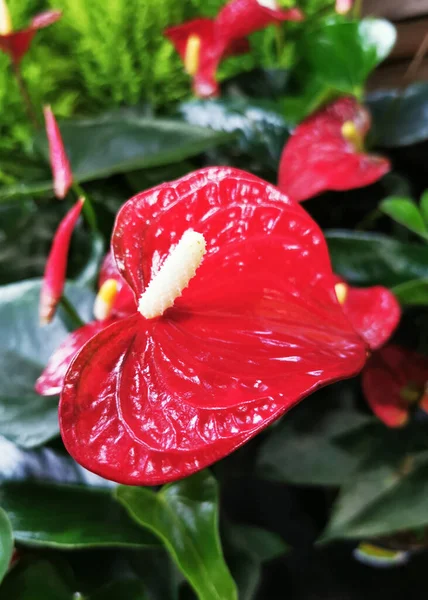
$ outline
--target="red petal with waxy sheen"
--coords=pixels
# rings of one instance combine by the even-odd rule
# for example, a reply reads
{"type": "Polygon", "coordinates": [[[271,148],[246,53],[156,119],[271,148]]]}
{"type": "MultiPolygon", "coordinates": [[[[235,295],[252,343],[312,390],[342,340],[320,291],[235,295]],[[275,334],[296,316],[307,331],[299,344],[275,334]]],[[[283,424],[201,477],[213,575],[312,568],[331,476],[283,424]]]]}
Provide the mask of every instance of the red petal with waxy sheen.
{"type": "Polygon", "coordinates": [[[304,17],[303,13],[297,8],[287,9],[281,9],[277,3],[271,0],[232,0],[221,9],[215,20],[217,28],[221,35],[230,40],[233,39],[244,38],[254,32],[261,30],[271,24],[286,21],[301,21],[304,17]]]}
{"type": "Polygon", "coordinates": [[[41,290],[39,310],[40,320],[42,324],[50,323],[55,313],[57,305],[61,297],[64,287],[66,274],[68,253],[72,234],[75,226],[80,215],[84,200],[80,199],[67,213],[61,222],[55,234],[53,242],[46,264],[41,290]]]}
{"type": "Polygon", "coordinates": [[[371,350],[376,350],[385,344],[389,339],[398,325],[401,317],[401,309],[399,304],[394,295],[388,289],[381,286],[375,286],[367,288],[358,288],[350,286],[340,278],[336,277],[336,282],[346,284],[347,292],[345,301],[342,305],[345,314],[350,321],[355,330],[362,336],[369,346],[371,350]]]}
{"type": "Polygon", "coordinates": [[[18,65],[29,49],[33,39],[38,30],[46,27],[52,24],[62,17],[61,11],[46,11],[34,17],[31,22],[30,27],[4,35],[0,35],[0,50],[10,55],[13,61],[18,65]]]}
{"type": "Polygon", "coordinates": [[[110,316],[117,318],[122,318],[130,315],[136,312],[137,308],[133,291],[120,274],[118,270],[113,256],[110,251],[104,258],[101,268],[98,282],[99,288],[109,279],[114,279],[118,284],[117,293],[110,316]]]}
{"type": "Polygon", "coordinates": [[[54,115],[50,107],[46,106],[44,109],[44,114],[46,127],[46,131],[49,144],[50,163],[53,177],[55,196],[60,199],[64,198],[73,183],[73,177],[71,167],[69,161],[63,142],[59,127],[54,115]]]}
{"type": "Polygon", "coordinates": [[[94,321],[89,323],[69,334],[62,344],[56,350],[49,360],[47,365],[43,372],[36,382],[35,387],[35,391],[39,394],[44,396],[57,395],[62,391],[65,375],[74,357],[77,353],[94,335],[114,322],[114,320],[109,320],[105,321],[94,321]]]}
{"type": "Polygon", "coordinates": [[[229,168],[206,168],[138,195],[126,203],[118,215],[111,242],[119,270],[138,298],[173,246],[190,227],[204,235],[208,250],[193,280],[163,317],[147,320],[138,313],[113,325],[94,336],[75,358],[67,374],[60,404],[60,421],[63,440],[70,454],[84,467],[114,481],[135,485],[157,484],[185,477],[232,452],[318,387],[357,374],[365,364],[366,344],[354,331],[337,301],[326,243],[318,226],[298,204],[281,194],[277,188],[245,172],[229,168]]]}
{"type": "Polygon", "coordinates": [[[216,72],[221,59],[228,56],[242,54],[249,51],[249,44],[246,39],[228,40],[221,36],[216,35],[216,29],[214,20],[206,18],[201,18],[190,21],[177,26],[171,27],[165,30],[164,34],[173,44],[183,61],[185,60],[187,44],[190,36],[195,35],[199,37],[201,41],[199,56],[199,63],[197,71],[193,78],[193,85],[195,94],[200,97],[209,97],[218,94],[218,85],[216,79],[216,72]]]}
{"type": "Polygon", "coordinates": [[[389,427],[398,427],[403,425],[408,421],[409,403],[401,397],[400,393],[405,386],[411,384],[424,387],[428,379],[428,358],[401,347],[393,345],[388,345],[373,354],[368,361],[362,375],[362,381],[364,393],[369,404],[374,413],[389,427]]]}
{"type": "Polygon", "coordinates": [[[343,137],[342,128],[345,122],[352,122],[363,140],[370,127],[370,115],[353,97],[342,98],[322,109],[301,123],[286,143],[280,162],[278,184],[281,190],[295,200],[301,202],[324,191],[331,190],[341,191],[366,186],[375,182],[390,170],[390,162],[385,158],[357,151],[353,144],[343,137]]]}

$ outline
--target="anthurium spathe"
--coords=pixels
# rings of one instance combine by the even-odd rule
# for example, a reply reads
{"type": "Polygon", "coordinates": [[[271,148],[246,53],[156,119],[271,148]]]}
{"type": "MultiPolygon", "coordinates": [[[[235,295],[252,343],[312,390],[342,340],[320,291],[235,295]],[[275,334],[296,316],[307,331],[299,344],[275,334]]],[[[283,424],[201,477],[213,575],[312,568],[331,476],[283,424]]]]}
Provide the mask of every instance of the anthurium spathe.
{"type": "Polygon", "coordinates": [[[0,50],[8,54],[15,64],[19,64],[29,49],[32,41],[38,30],[45,28],[59,20],[62,16],[62,12],[57,10],[49,10],[36,15],[31,21],[29,26],[23,29],[14,31],[6,2],[6,0],[0,0],[0,50]]]}
{"type": "Polygon", "coordinates": [[[217,67],[222,59],[227,56],[245,53],[249,50],[249,43],[244,39],[230,41],[222,36],[218,36],[214,20],[201,18],[193,20],[178,26],[168,28],[165,32],[165,36],[173,43],[183,62],[186,71],[193,79],[193,87],[195,95],[202,97],[216,96],[218,92],[218,84],[216,80],[217,67]]]}
{"type": "Polygon", "coordinates": [[[401,316],[401,308],[393,293],[383,286],[376,286],[365,288],[358,288],[351,286],[341,278],[337,277],[335,287],[337,297],[347,317],[356,331],[362,336],[372,350],[376,350],[385,344],[390,338],[399,323],[401,316]]]}
{"type": "Polygon", "coordinates": [[[75,355],[94,335],[120,318],[133,314],[137,309],[132,291],[119,273],[110,252],[104,259],[99,278],[99,290],[94,305],[94,320],[70,333],[50,358],[43,372],[38,379],[35,385],[36,392],[44,396],[57,395],[62,391],[65,375],[75,355]]]}
{"type": "Polygon", "coordinates": [[[428,413],[428,395],[427,391],[428,373],[428,358],[408,349],[394,345],[389,345],[372,354],[363,372],[362,380],[364,393],[369,404],[374,413],[389,427],[398,427],[403,425],[408,421],[412,408],[419,407],[428,413]]]}
{"type": "Polygon", "coordinates": [[[73,177],[71,167],[69,161],[63,142],[60,130],[58,124],[50,106],[45,106],[44,112],[46,131],[49,147],[50,162],[53,178],[55,196],[60,199],[64,198],[73,183],[73,177]]]}
{"type": "Polygon", "coordinates": [[[364,141],[371,122],[369,113],[355,98],[344,97],[318,111],[300,124],[286,143],[280,161],[278,185],[282,191],[300,203],[324,191],[333,190],[346,190],[366,186],[375,182],[390,170],[390,162],[382,157],[367,153],[364,148],[364,141]]]}
{"type": "Polygon", "coordinates": [[[62,295],[65,283],[68,253],[72,234],[82,209],[84,199],[79,199],[75,205],[70,209],[61,222],[55,234],[53,242],[46,264],[41,290],[39,310],[40,322],[43,325],[48,324],[52,319],[62,295]]]}
{"type": "Polygon", "coordinates": [[[75,357],[67,373],[60,403],[60,423],[63,440],[69,452],[80,464],[106,478],[128,484],[156,484],[185,477],[232,452],[318,387],[357,374],[365,363],[366,345],[350,324],[336,298],[327,247],[320,229],[304,210],[271,185],[250,174],[231,168],[207,168],[140,194],[128,201],[117,215],[111,246],[120,272],[134,292],[139,312],[102,330],[89,341],[75,357]]]}

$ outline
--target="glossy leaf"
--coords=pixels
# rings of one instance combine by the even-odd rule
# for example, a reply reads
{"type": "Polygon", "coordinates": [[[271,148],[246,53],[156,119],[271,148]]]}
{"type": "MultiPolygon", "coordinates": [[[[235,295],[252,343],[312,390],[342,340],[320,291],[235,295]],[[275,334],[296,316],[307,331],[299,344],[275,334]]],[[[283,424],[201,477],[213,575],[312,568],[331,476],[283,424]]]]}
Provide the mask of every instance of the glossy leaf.
{"type": "MultiPolygon", "coordinates": [[[[89,600],[117,600],[120,598],[124,600],[149,600],[144,590],[144,584],[138,580],[124,580],[122,581],[116,581],[107,585],[90,596],[89,600]]],[[[158,573],[158,577],[162,577],[162,573],[158,573]]]]}
{"type": "Polygon", "coordinates": [[[33,600],[37,599],[50,600],[74,600],[72,591],[54,567],[49,562],[40,560],[29,564],[22,568],[14,569],[8,576],[3,583],[0,589],[0,600],[33,600]]]}
{"type": "Polygon", "coordinates": [[[330,397],[326,391],[313,395],[295,409],[273,430],[262,445],[258,456],[257,473],[259,477],[300,485],[317,485],[338,486],[345,482],[358,463],[359,457],[342,449],[335,440],[340,434],[358,429],[367,422],[367,417],[348,406],[341,406],[337,398],[345,395],[345,391],[339,392],[340,387],[332,388],[330,397]]]}
{"type": "Polygon", "coordinates": [[[428,237],[428,230],[426,225],[417,205],[412,200],[405,198],[392,197],[382,201],[379,207],[383,212],[402,225],[403,225],[413,232],[424,237],[428,237]]]}
{"type": "Polygon", "coordinates": [[[76,279],[76,283],[82,286],[89,286],[94,285],[97,280],[99,272],[105,253],[105,245],[104,240],[101,235],[93,234],[91,246],[91,251],[87,261],[83,268],[76,279]]]}
{"type": "Polygon", "coordinates": [[[326,238],[329,248],[334,271],[350,283],[362,286],[381,285],[392,287],[416,279],[428,277],[428,248],[424,245],[400,242],[390,237],[380,234],[335,230],[326,231],[326,238]]]}
{"type": "Polygon", "coordinates": [[[12,527],[6,512],[0,507],[0,584],[8,570],[10,562],[12,557],[14,545],[12,527]]]}
{"type": "Polygon", "coordinates": [[[112,497],[108,490],[77,486],[30,482],[4,482],[0,487],[0,503],[10,518],[16,540],[25,545],[66,549],[105,547],[136,547],[157,546],[158,542],[150,533],[142,530],[127,516],[126,512],[112,497]]]}
{"type": "Polygon", "coordinates": [[[426,191],[421,195],[420,202],[420,211],[424,221],[425,225],[428,226],[428,190],[424,190],[426,191]]]}
{"type": "Polygon", "coordinates": [[[227,534],[229,541],[233,544],[235,548],[239,548],[247,552],[258,562],[263,563],[274,559],[282,555],[288,551],[289,547],[278,534],[252,525],[247,525],[233,524],[229,523],[227,527],[227,534]]]}
{"type": "Polygon", "coordinates": [[[386,58],[394,45],[396,38],[396,31],[392,24],[385,20],[367,18],[360,21],[349,21],[339,17],[331,17],[319,23],[315,30],[308,28],[304,39],[304,49],[308,61],[312,69],[322,80],[341,92],[360,95],[365,82],[369,74],[380,62],[386,58]]]}
{"type": "Polygon", "coordinates": [[[428,279],[418,279],[400,284],[392,288],[392,291],[402,305],[414,306],[418,305],[423,306],[428,306],[428,279]]]}
{"type": "Polygon", "coordinates": [[[236,134],[236,142],[227,147],[235,154],[242,153],[266,167],[276,170],[282,149],[289,132],[286,122],[281,114],[280,107],[273,102],[249,100],[242,98],[225,98],[218,99],[189,101],[181,105],[180,112],[184,119],[193,125],[204,127],[210,127],[217,131],[236,134]]]}
{"type": "Polygon", "coordinates": [[[373,139],[377,146],[390,148],[412,145],[428,139],[428,82],[419,82],[411,85],[404,89],[379,90],[371,93],[367,96],[367,103],[373,116],[373,139]]]}
{"type": "MultiPolygon", "coordinates": [[[[208,127],[197,127],[177,121],[150,118],[139,116],[138,112],[129,111],[125,113],[109,113],[96,118],[70,121],[61,124],[61,132],[68,155],[70,159],[74,176],[77,181],[82,182],[98,179],[143,168],[155,167],[181,161],[195,155],[231,140],[231,135],[213,131],[208,127]]],[[[47,140],[40,139],[41,148],[47,158],[47,140]]]]}
{"type": "Polygon", "coordinates": [[[362,465],[342,490],[334,507],[331,519],[323,536],[324,541],[341,538],[360,538],[381,536],[410,529],[416,529],[428,525],[428,512],[426,502],[428,491],[428,452],[411,455],[407,455],[387,446],[383,451],[379,446],[376,452],[362,465]]]}
{"type": "Polygon", "coordinates": [[[237,600],[236,588],[223,558],[218,531],[218,494],[216,481],[208,472],[204,471],[176,483],[166,485],[157,493],[147,488],[126,487],[120,486],[116,492],[116,497],[126,508],[131,516],[143,527],[148,529],[161,539],[178,566],[198,595],[199,600],[237,600]]]}

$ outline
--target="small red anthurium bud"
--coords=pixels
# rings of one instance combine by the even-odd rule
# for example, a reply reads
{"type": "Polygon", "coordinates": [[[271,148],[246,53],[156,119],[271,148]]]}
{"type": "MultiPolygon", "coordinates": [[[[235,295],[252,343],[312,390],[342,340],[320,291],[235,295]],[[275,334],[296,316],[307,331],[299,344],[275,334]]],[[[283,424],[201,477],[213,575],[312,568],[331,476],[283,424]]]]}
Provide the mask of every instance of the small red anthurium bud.
{"type": "Polygon", "coordinates": [[[47,261],[42,284],[39,309],[40,322],[42,326],[50,323],[55,313],[57,305],[61,298],[65,282],[68,254],[71,237],[75,226],[79,217],[85,199],[79,199],[77,203],[71,208],[61,222],[55,234],[52,246],[47,261]]]}
{"type": "Polygon", "coordinates": [[[71,168],[63,142],[60,130],[58,124],[50,106],[45,106],[44,111],[47,139],[48,137],[50,161],[54,184],[54,190],[56,198],[63,199],[66,195],[73,183],[73,177],[71,168]]]}

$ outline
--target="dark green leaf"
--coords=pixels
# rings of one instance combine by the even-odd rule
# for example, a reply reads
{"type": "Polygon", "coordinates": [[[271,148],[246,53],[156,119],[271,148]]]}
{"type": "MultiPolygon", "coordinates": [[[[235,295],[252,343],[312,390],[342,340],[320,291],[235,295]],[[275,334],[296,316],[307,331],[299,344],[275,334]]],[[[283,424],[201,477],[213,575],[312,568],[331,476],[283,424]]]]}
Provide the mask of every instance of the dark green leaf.
{"type": "MultiPolygon", "coordinates": [[[[144,590],[144,586],[142,582],[137,580],[124,580],[122,581],[117,581],[104,587],[96,592],[95,594],[91,595],[89,600],[117,600],[121,599],[126,600],[148,600],[144,590]]],[[[158,573],[159,578],[164,574],[158,573]]]]}
{"type": "Polygon", "coordinates": [[[284,95],[289,78],[290,72],[288,69],[280,69],[276,68],[268,69],[257,68],[250,71],[246,71],[223,81],[221,85],[222,91],[222,96],[229,95],[235,96],[239,95],[251,98],[263,98],[267,99],[280,98],[284,95]]]}
{"type": "Polygon", "coordinates": [[[105,247],[104,240],[101,235],[94,235],[92,238],[92,246],[90,255],[86,264],[75,280],[80,286],[90,286],[95,284],[98,278],[102,261],[105,255],[105,247]]]}
{"type": "Polygon", "coordinates": [[[367,77],[376,66],[387,57],[396,40],[396,31],[392,24],[385,20],[368,18],[361,21],[349,21],[337,16],[320,22],[315,29],[307,28],[302,50],[305,54],[312,71],[327,84],[342,92],[360,95],[367,77]]]}
{"type": "Polygon", "coordinates": [[[425,223],[428,227],[428,190],[427,190],[421,195],[420,202],[420,210],[425,223]]]}
{"type": "Polygon", "coordinates": [[[331,230],[326,232],[326,236],[331,256],[334,271],[343,277],[350,283],[365,286],[377,284],[392,287],[416,279],[422,279],[428,277],[428,248],[423,245],[400,242],[384,235],[368,233],[362,233],[342,230],[331,230]]]}
{"type": "Polygon", "coordinates": [[[150,489],[119,486],[116,492],[117,498],[127,509],[132,517],[143,527],[147,528],[160,538],[183,573],[196,592],[200,600],[236,600],[237,596],[236,588],[223,558],[218,531],[218,494],[216,481],[206,470],[186,479],[165,486],[157,493],[150,489]]]}
{"type": "Polygon", "coordinates": [[[112,497],[108,490],[90,488],[81,486],[59,485],[31,482],[5,482],[0,487],[0,503],[10,518],[16,540],[23,544],[68,549],[99,547],[133,547],[158,546],[156,538],[140,528],[127,516],[126,512],[112,497]]]}
{"type": "Polygon", "coordinates": [[[392,288],[392,291],[403,306],[404,305],[420,305],[424,306],[428,305],[428,279],[417,279],[399,285],[392,288]]]}
{"type": "Polygon", "coordinates": [[[422,141],[428,139],[428,82],[414,84],[404,89],[379,90],[368,95],[367,100],[373,119],[372,138],[377,146],[386,147],[396,147],[412,145],[422,141]]]}
{"type": "Polygon", "coordinates": [[[285,141],[288,136],[288,129],[284,119],[278,110],[278,106],[271,102],[251,101],[241,98],[224,98],[211,100],[196,100],[184,103],[180,108],[181,115],[191,124],[206,127],[211,127],[215,130],[237,134],[237,142],[227,147],[235,155],[244,154],[248,164],[248,156],[270,169],[277,169],[280,157],[285,141]]]}
{"type": "Polygon", "coordinates": [[[261,563],[270,561],[284,554],[288,549],[287,545],[278,534],[266,530],[255,526],[233,524],[229,523],[227,529],[227,534],[229,542],[233,542],[235,548],[239,548],[247,552],[257,561],[261,563]]]}
{"type": "MultiPolygon", "coordinates": [[[[76,181],[83,182],[98,179],[143,168],[155,167],[181,161],[209,149],[229,141],[232,136],[213,131],[208,126],[204,128],[173,120],[142,117],[127,110],[127,112],[104,115],[91,119],[83,119],[64,122],[60,127],[76,181]]],[[[48,153],[46,138],[39,138],[40,146],[47,160],[48,153]]]]}
{"type": "Polygon", "coordinates": [[[323,536],[323,541],[340,538],[360,538],[381,536],[409,529],[422,527],[428,525],[428,508],[426,499],[428,494],[428,452],[411,455],[397,452],[395,448],[378,448],[376,454],[371,454],[370,459],[364,462],[346,486],[342,489],[333,511],[330,522],[323,536]]]}
{"type": "Polygon", "coordinates": [[[53,195],[53,183],[50,181],[41,181],[43,182],[31,183],[21,183],[8,186],[4,186],[0,188],[0,203],[8,202],[12,200],[18,200],[22,201],[26,198],[31,198],[46,194],[53,195]]]}
{"type": "Polygon", "coordinates": [[[48,561],[40,561],[31,564],[23,568],[18,567],[10,573],[3,583],[0,589],[0,600],[79,600],[79,596],[73,597],[72,592],[54,567],[48,561]]]}
{"type": "Polygon", "coordinates": [[[144,581],[144,586],[148,600],[178,600],[179,586],[183,578],[181,572],[179,572],[165,548],[151,549],[137,551],[133,550],[129,553],[129,560],[135,574],[144,581]]]}
{"type": "Polygon", "coordinates": [[[4,510],[0,508],[0,584],[8,570],[13,551],[13,545],[14,547],[12,528],[8,517],[4,510]]]}
{"type": "Polygon", "coordinates": [[[274,428],[260,449],[257,472],[259,476],[277,481],[308,485],[325,485],[334,486],[342,484],[358,464],[359,456],[352,455],[335,443],[335,438],[345,432],[356,429],[367,422],[367,418],[349,406],[341,404],[340,400],[344,398],[345,392],[336,386],[329,391],[325,390],[310,397],[288,414],[278,426],[274,428]]]}
{"type": "Polygon", "coordinates": [[[428,236],[428,231],[422,216],[417,205],[411,200],[407,198],[391,197],[382,201],[379,207],[383,212],[399,223],[415,233],[424,237],[428,236]]]}

